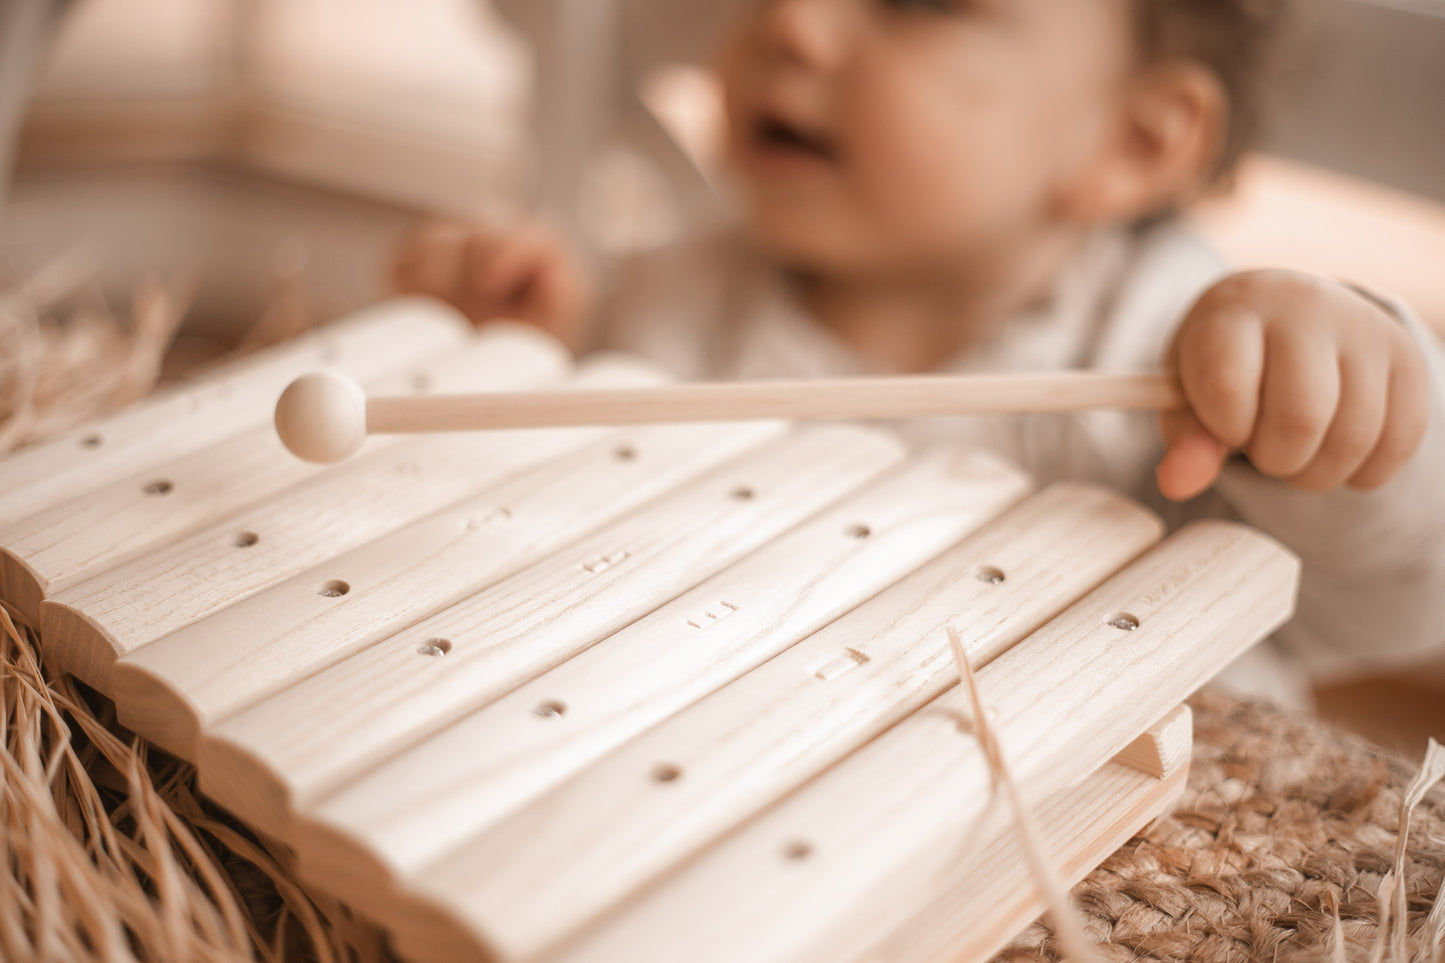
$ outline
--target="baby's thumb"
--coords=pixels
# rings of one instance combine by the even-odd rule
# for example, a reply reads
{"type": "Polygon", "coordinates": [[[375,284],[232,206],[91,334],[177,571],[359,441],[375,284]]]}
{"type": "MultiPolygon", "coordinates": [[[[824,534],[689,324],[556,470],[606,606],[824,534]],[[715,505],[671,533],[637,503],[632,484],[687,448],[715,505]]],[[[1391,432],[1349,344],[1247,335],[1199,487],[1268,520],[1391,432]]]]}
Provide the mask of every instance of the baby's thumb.
{"type": "Polygon", "coordinates": [[[1187,408],[1164,413],[1161,424],[1168,448],[1156,471],[1156,478],[1160,493],[1172,501],[1184,501],[1199,495],[1214,484],[1229,453],[1229,449],[1213,437],[1187,408]]]}
{"type": "Polygon", "coordinates": [[[519,234],[511,237],[479,241],[472,249],[473,285],[477,296],[503,309],[518,307],[547,268],[547,250],[533,235],[519,234]]]}

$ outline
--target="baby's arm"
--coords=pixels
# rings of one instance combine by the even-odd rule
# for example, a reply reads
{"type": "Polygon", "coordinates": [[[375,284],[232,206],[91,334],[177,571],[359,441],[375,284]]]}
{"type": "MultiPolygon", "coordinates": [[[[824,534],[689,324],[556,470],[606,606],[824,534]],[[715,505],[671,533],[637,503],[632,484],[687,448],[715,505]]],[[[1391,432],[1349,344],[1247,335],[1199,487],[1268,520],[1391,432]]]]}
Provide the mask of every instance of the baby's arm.
{"type": "Polygon", "coordinates": [[[1160,490],[1173,497],[1186,497],[1218,478],[1217,490],[1245,520],[1269,532],[1302,556],[1304,569],[1298,617],[1280,636],[1319,678],[1445,659],[1445,353],[1436,339],[1405,311],[1396,313],[1342,285],[1284,272],[1258,272],[1226,278],[1203,296],[1182,323],[1170,353],[1192,411],[1167,420],[1168,451],[1159,469],[1160,490]],[[1224,462],[1236,451],[1250,464],[1224,462]]]}
{"type": "Polygon", "coordinates": [[[393,263],[393,281],[398,291],[431,295],[454,305],[475,324],[500,319],[528,322],[556,336],[575,352],[583,348],[587,339],[591,297],[589,284],[579,265],[556,234],[536,224],[506,234],[456,222],[434,221],[422,225],[404,240],[393,263]]]}

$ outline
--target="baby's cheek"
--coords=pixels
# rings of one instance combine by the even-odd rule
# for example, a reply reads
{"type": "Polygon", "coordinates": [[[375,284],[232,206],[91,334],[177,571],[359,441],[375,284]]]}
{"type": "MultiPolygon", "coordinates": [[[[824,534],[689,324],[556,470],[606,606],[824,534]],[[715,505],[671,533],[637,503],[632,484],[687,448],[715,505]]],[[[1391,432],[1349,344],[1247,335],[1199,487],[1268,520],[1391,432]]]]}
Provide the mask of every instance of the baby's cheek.
{"type": "Polygon", "coordinates": [[[1037,103],[1033,91],[999,92],[949,103],[937,118],[923,118],[919,126],[928,132],[919,143],[920,152],[927,151],[934,159],[934,179],[941,201],[982,228],[1011,229],[1040,215],[1056,177],[1060,155],[1074,153],[1072,145],[1064,145],[1063,124],[1047,118],[1048,108],[1037,103]]]}
{"type": "Polygon", "coordinates": [[[957,54],[940,63],[941,53],[932,49],[908,56],[876,57],[857,68],[840,94],[840,121],[847,131],[846,172],[858,213],[899,252],[911,251],[915,257],[932,255],[943,244],[957,248],[961,240],[993,234],[1020,216],[1031,188],[1037,159],[1023,135],[1030,121],[1017,103],[1020,97],[978,66],[979,55],[957,54]]]}
{"type": "Polygon", "coordinates": [[[941,248],[965,250],[1015,232],[1033,216],[1038,187],[1028,159],[1015,161],[982,138],[949,137],[945,131],[936,136],[893,141],[877,156],[860,189],[861,200],[873,218],[901,249],[916,249],[920,256],[941,248]]]}

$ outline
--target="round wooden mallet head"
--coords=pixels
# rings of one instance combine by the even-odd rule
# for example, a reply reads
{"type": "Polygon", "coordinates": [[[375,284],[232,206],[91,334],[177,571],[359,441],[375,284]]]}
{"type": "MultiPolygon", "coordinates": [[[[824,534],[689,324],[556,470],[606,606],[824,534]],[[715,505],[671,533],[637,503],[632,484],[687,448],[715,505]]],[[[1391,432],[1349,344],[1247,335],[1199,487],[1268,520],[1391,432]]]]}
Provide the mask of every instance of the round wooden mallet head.
{"type": "Polygon", "coordinates": [[[318,372],[302,376],[290,384],[279,398],[275,413],[275,429],[286,448],[304,460],[321,463],[335,463],[348,458],[360,448],[367,436],[366,397],[361,387],[349,378],[330,372],[318,372]]]}

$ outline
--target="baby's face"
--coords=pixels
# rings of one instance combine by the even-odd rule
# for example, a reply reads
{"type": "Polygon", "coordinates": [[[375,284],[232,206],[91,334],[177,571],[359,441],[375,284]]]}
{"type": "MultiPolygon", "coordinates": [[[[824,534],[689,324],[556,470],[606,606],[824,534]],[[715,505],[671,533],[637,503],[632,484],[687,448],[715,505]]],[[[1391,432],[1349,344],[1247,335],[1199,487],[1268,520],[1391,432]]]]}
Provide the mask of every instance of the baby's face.
{"type": "Polygon", "coordinates": [[[1018,244],[1067,217],[1068,197],[1114,124],[1132,64],[1129,0],[752,0],[724,46],[719,66],[726,98],[729,164],[757,241],[775,256],[800,268],[896,276],[953,265],[1006,244],[1018,244]]]}

